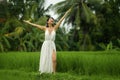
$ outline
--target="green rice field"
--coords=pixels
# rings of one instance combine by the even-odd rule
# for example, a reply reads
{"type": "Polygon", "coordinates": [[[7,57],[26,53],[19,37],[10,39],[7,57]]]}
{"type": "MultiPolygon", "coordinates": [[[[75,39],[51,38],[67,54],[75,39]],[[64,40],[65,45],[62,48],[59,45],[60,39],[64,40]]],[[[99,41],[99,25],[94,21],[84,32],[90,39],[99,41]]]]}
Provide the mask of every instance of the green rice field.
{"type": "Polygon", "coordinates": [[[72,51],[72,52],[67,51],[65,52],[57,52],[57,70],[56,74],[44,74],[40,75],[38,71],[39,66],[39,62],[40,54],[39,52],[1,52],[0,55],[0,80],[120,80],[120,52],[116,51],[98,51],[76,52],[72,51]]]}

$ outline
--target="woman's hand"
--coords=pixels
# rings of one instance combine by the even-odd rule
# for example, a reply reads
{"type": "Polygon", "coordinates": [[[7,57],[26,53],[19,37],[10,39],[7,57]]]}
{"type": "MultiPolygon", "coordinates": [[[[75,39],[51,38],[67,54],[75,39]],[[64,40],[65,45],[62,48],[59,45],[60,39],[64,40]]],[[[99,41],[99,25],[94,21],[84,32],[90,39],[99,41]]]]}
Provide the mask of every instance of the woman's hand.
{"type": "Polygon", "coordinates": [[[23,22],[28,23],[29,23],[31,22],[27,20],[23,20],[23,22]]]}
{"type": "Polygon", "coordinates": [[[71,10],[71,9],[72,8],[68,9],[61,19],[59,20],[55,26],[55,29],[57,29],[60,25],[63,20],[68,14],[71,10]]]}
{"type": "Polygon", "coordinates": [[[71,7],[70,10],[69,8],[67,12],[70,12],[71,11],[71,7]]]}
{"type": "Polygon", "coordinates": [[[67,10],[66,14],[68,14],[71,10],[71,8],[67,10]]]}

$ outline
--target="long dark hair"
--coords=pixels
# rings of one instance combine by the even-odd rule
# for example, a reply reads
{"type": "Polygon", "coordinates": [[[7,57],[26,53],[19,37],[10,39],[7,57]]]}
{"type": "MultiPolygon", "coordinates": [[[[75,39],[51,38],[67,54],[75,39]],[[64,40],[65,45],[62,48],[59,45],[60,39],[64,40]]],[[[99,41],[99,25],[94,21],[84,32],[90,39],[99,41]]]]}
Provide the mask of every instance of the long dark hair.
{"type": "Polygon", "coordinates": [[[55,19],[52,17],[48,17],[46,25],[46,27],[50,27],[48,25],[48,21],[50,18],[54,20],[54,23],[52,24],[53,28],[55,24],[55,19]]]}

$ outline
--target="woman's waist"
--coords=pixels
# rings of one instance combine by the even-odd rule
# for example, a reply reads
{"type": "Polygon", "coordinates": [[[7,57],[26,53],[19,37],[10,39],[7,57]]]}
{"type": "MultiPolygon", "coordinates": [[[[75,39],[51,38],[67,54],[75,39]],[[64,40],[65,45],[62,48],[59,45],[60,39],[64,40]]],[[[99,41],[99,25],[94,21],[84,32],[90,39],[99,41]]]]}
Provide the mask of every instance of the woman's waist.
{"type": "Polygon", "coordinates": [[[46,40],[42,43],[45,44],[49,44],[47,45],[55,44],[55,42],[51,40],[46,40]]]}
{"type": "Polygon", "coordinates": [[[54,40],[45,40],[45,42],[54,42],[54,40]]]}

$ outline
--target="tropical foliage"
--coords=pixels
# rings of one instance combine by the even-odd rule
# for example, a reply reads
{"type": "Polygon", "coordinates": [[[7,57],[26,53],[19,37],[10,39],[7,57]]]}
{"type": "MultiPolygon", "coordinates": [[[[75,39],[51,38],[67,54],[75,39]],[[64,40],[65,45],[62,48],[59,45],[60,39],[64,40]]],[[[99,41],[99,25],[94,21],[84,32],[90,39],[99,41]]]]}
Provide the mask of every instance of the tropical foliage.
{"type": "MultiPolygon", "coordinates": [[[[65,19],[64,23],[72,25],[72,28],[68,31],[65,30],[68,29],[64,27],[64,25],[60,28],[58,29],[56,37],[56,44],[57,50],[72,50],[70,51],[77,50],[120,50],[120,35],[119,37],[120,29],[120,22],[119,24],[120,18],[120,1],[118,0],[104,0],[106,1],[98,0],[65,0],[63,1],[58,3],[53,6],[52,9],[55,9],[56,13],[60,14],[59,15],[58,18],[59,20],[70,7],[72,10],[65,19]]],[[[44,4],[45,0],[19,0],[21,1],[15,0],[8,0],[6,1],[1,1],[0,4],[0,51],[39,51],[44,40],[44,32],[33,27],[27,24],[23,23],[22,19],[23,20],[25,19],[37,24],[46,25],[46,22],[47,18],[45,13],[51,8],[51,4],[48,8],[45,9],[44,4]]]]}
{"type": "Polygon", "coordinates": [[[96,16],[93,12],[93,10],[95,9],[91,8],[95,6],[95,4],[98,4],[98,1],[100,5],[100,1],[98,0],[90,1],[92,0],[85,1],[87,0],[66,0],[64,1],[63,1],[55,5],[54,8],[56,9],[57,13],[61,14],[60,16],[60,18],[62,14],[63,15],[65,11],[71,7],[72,9],[72,10],[69,16],[66,18],[65,23],[71,23],[73,27],[73,31],[71,31],[72,35],[70,36],[72,36],[71,40],[73,41],[71,42],[75,42],[75,44],[71,44],[72,47],[73,45],[76,49],[77,50],[92,50],[92,45],[90,37],[90,32],[96,27],[95,25],[97,24],[97,20],[96,16]],[[66,8],[63,8],[64,7],[66,8]]]}
{"type": "Polygon", "coordinates": [[[69,42],[71,43],[70,46],[70,51],[71,49],[78,50],[103,50],[107,49],[106,47],[111,43],[113,44],[111,49],[118,49],[120,47],[119,42],[120,36],[118,36],[120,32],[120,27],[118,22],[120,21],[120,15],[119,17],[120,12],[120,8],[119,10],[120,4],[119,6],[120,2],[119,0],[104,0],[106,1],[98,0],[66,0],[59,3],[58,3],[53,7],[60,16],[58,17],[61,17],[67,9],[71,7],[72,9],[72,10],[68,17],[66,18],[65,23],[71,23],[73,27],[71,31],[69,32],[71,33],[69,42]]]}
{"type": "MultiPolygon", "coordinates": [[[[47,9],[44,9],[43,4],[44,4],[44,0],[38,0],[40,1],[36,0],[36,1],[31,0],[27,1],[23,0],[19,1],[15,0],[10,0],[7,2],[2,4],[1,10],[3,6],[5,8],[4,13],[1,14],[3,20],[4,19],[6,20],[0,24],[1,28],[1,32],[0,35],[1,33],[0,42],[1,40],[0,45],[1,43],[0,47],[0,51],[14,50],[25,51],[35,51],[39,49],[40,44],[41,44],[43,39],[42,38],[43,34],[41,34],[41,31],[36,30],[38,29],[32,28],[28,25],[25,24],[21,21],[24,19],[28,19],[32,21],[37,23],[38,22],[40,21],[39,18],[44,15],[42,14],[47,11],[48,7],[47,9]],[[37,31],[38,33],[35,32],[37,31]]],[[[45,23],[46,17],[45,20],[42,21],[41,24],[45,23]]]]}

